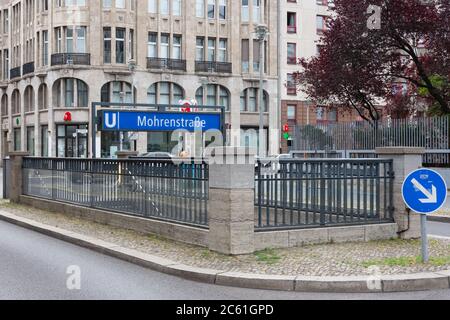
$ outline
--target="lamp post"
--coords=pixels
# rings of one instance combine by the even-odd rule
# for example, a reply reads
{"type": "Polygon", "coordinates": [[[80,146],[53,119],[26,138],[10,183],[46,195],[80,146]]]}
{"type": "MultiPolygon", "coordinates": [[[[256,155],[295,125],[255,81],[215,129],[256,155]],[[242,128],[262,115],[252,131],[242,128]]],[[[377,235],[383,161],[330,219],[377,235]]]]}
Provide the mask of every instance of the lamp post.
{"type": "Polygon", "coordinates": [[[267,25],[260,24],[255,27],[255,32],[256,38],[259,42],[260,47],[259,66],[260,75],[259,82],[259,128],[258,151],[258,156],[263,158],[266,154],[266,148],[264,144],[265,137],[264,132],[264,90],[263,86],[264,78],[264,42],[269,34],[267,25]]]}
{"type": "MultiPolygon", "coordinates": [[[[131,83],[131,103],[135,104],[135,95],[134,90],[135,84],[136,82],[134,78],[134,74],[136,69],[136,62],[134,59],[130,59],[128,62],[128,68],[131,73],[132,80],[131,83]]],[[[133,135],[133,133],[128,132],[128,138],[131,145],[131,138],[133,135]]],[[[131,147],[130,145],[130,149],[136,149],[131,147]]],[[[123,133],[122,135],[122,142],[123,140],[123,133]]]]}

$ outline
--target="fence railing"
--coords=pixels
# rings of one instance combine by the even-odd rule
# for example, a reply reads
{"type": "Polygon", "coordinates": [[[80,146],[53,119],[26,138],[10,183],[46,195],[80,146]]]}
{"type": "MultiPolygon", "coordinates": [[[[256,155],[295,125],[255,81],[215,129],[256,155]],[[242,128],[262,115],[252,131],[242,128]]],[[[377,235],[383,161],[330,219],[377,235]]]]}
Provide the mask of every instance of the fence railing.
{"type": "Polygon", "coordinates": [[[225,62],[211,61],[195,61],[195,71],[198,72],[202,72],[221,73],[232,73],[232,63],[225,62]]]}
{"type": "Polygon", "coordinates": [[[369,153],[379,147],[421,147],[425,148],[427,154],[424,158],[424,165],[435,166],[447,165],[450,154],[450,116],[443,116],[441,117],[435,117],[408,119],[403,119],[385,120],[370,124],[365,121],[320,124],[312,125],[304,125],[293,127],[293,150],[304,151],[334,151],[343,152],[359,150],[363,153],[369,153]]]}
{"type": "Polygon", "coordinates": [[[130,160],[78,159],[33,158],[24,158],[23,167],[23,191],[25,195],[38,197],[90,207],[108,210],[141,217],[165,220],[200,227],[208,227],[207,203],[208,199],[208,182],[209,178],[208,165],[203,162],[175,163],[171,160],[134,159],[130,160]]]}
{"type": "Polygon", "coordinates": [[[147,60],[147,68],[150,69],[166,69],[171,70],[186,71],[186,60],[177,59],[159,58],[148,57],[147,60]]]}
{"type": "Polygon", "coordinates": [[[91,64],[90,59],[91,57],[89,53],[57,53],[51,55],[51,64],[52,66],[59,65],[89,65],[91,64]]]}
{"type": "Polygon", "coordinates": [[[35,70],[35,66],[34,62],[28,62],[30,63],[25,63],[22,67],[23,75],[26,75],[34,72],[35,70]]]}
{"type": "Polygon", "coordinates": [[[393,222],[393,201],[392,197],[394,173],[392,160],[367,159],[343,160],[320,159],[322,160],[280,160],[279,162],[267,163],[263,160],[258,162],[255,182],[256,230],[307,228],[329,226],[393,222]]]}

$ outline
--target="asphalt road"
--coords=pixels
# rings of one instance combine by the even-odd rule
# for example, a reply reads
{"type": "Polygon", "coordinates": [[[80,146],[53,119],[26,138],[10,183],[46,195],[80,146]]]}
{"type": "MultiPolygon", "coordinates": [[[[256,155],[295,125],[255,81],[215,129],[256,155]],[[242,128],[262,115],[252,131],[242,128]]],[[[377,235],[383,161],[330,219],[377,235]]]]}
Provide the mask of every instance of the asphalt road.
{"type": "Polygon", "coordinates": [[[450,290],[423,292],[384,294],[318,294],[240,289],[198,283],[159,273],[58,240],[0,221],[0,299],[100,299],[135,299],[214,300],[227,300],[231,299],[244,300],[250,299],[254,300],[299,299],[303,300],[320,299],[444,299],[450,300],[450,290]],[[81,272],[80,276],[81,290],[69,290],[66,284],[69,276],[66,272],[69,266],[77,266],[81,272]]]}
{"type": "Polygon", "coordinates": [[[450,224],[448,223],[444,223],[434,222],[428,221],[427,232],[430,235],[435,235],[439,236],[450,237],[450,224]]]}

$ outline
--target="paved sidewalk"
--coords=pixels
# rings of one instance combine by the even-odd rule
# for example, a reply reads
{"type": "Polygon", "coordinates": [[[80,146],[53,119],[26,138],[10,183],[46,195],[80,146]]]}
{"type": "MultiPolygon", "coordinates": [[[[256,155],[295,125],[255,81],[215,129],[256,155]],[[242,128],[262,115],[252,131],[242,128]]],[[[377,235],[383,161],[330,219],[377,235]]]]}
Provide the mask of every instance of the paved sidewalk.
{"type": "Polygon", "coordinates": [[[10,213],[48,225],[56,227],[138,251],[174,261],[190,266],[225,271],[266,275],[343,276],[368,275],[372,273],[370,266],[378,266],[380,273],[385,275],[406,274],[422,272],[434,272],[450,269],[450,239],[432,239],[430,243],[431,263],[426,266],[419,261],[420,249],[420,242],[395,240],[385,241],[376,241],[368,243],[351,243],[308,246],[296,248],[273,250],[267,250],[250,255],[231,257],[212,252],[207,249],[164,239],[155,236],[142,234],[132,231],[99,224],[80,219],[38,210],[30,207],[14,205],[4,201],[0,205],[0,211],[10,213]]]}

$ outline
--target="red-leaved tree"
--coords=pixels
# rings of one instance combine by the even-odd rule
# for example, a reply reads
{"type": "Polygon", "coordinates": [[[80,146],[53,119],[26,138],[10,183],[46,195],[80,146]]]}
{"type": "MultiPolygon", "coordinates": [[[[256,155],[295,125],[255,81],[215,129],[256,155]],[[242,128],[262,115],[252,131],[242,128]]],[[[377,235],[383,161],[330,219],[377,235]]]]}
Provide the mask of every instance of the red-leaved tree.
{"type": "Polygon", "coordinates": [[[434,110],[442,114],[450,114],[450,0],[335,0],[334,13],[322,38],[320,54],[312,58],[300,60],[301,71],[295,74],[294,78],[300,90],[304,91],[319,104],[335,105],[356,110],[362,118],[372,122],[380,119],[381,114],[380,105],[395,104],[396,112],[402,113],[411,108],[411,100],[407,96],[392,95],[393,84],[403,83],[412,88],[415,96],[420,96],[423,101],[429,101],[434,110]],[[374,18],[373,12],[367,12],[370,5],[381,7],[380,28],[371,28],[370,20],[374,18]],[[404,103],[405,110],[399,110],[404,103]]]}

